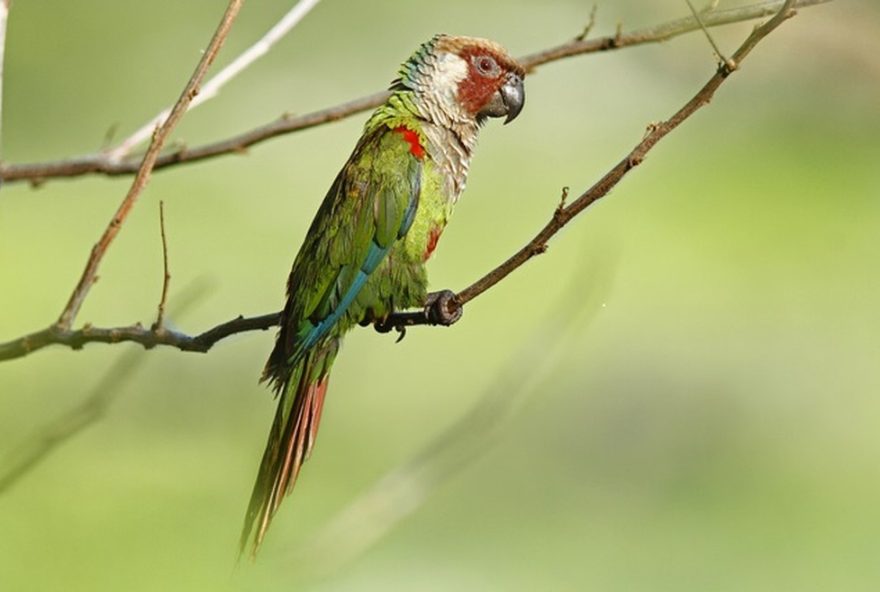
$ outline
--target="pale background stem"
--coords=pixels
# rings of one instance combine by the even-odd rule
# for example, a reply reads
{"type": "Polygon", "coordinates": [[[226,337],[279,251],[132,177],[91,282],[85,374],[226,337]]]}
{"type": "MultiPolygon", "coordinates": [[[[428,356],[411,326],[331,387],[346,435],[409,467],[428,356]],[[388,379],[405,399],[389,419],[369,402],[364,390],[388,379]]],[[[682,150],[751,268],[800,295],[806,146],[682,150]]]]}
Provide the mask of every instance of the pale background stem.
{"type": "MultiPolygon", "coordinates": [[[[199,93],[187,108],[191,110],[217,96],[222,87],[264,55],[280,40],[288,33],[316,6],[320,0],[301,0],[287,13],[260,39],[204,84],[199,93]]],[[[171,106],[162,111],[115,147],[107,151],[107,157],[112,161],[119,161],[126,157],[134,148],[150,138],[155,129],[164,123],[171,111],[171,106]]]]}
{"type": "Polygon", "coordinates": [[[6,30],[9,11],[9,0],[0,0],[0,156],[2,156],[2,109],[3,87],[3,67],[5,51],[5,46],[6,30]]]}

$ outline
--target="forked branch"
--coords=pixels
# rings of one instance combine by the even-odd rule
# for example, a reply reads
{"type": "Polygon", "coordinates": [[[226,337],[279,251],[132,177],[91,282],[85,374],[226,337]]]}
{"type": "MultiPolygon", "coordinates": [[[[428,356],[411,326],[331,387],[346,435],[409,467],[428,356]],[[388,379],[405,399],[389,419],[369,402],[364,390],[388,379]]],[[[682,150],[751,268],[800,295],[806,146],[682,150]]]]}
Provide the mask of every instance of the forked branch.
{"type": "Polygon", "coordinates": [[[70,329],[85,299],[96,280],[99,266],[105,254],[140,195],[148,183],[157,159],[166,140],[186,111],[189,105],[198,93],[201,82],[224,42],[244,0],[230,0],[226,10],[209,44],[190,79],[165,121],[156,131],[129,190],[98,241],[93,248],[80,278],[57,322],[58,328],[63,331],[70,329]]]}
{"type": "MultiPolygon", "coordinates": [[[[187,163],[192,163],[224,155],[245,153],[248,148],[273,138],[341,120],[376,107],[387,99],[388,93],[382,91],[303,115],[293,116],[285,114],[272,121],[253,129],[222,140],[193,147],[180,147],[157,158],[154,166],[155,170],[187,163]]],[[[570,57],[664,41],[700,29],[700,22],[692,16],[677,19],[655,26],[598,38],[583,38],[579,35],[574,40],[518,58],[530,72],[546,64],[570,57]]],[[[138,160],[111,158],[106,154],[98,153],[55,161],[17,164],[0,163],[0,178],[7,183],[23,181],[39,184],[51,179],[76,177],[91,174],[111,176],[129,175],[138,171],[138,160]]],[[[737,8],[705,11],[699,15],[704,26],[712,27],[761,18],[776,13],[783,4],[782,0],[775,0],[737,8]]],[[[824,3],[830,0],[797,0],[794,7],[804,7],[824,3]]]]}
{"type": "MultiPolygon", "coordinates": [[[[226,66],[205,82],[199,93],[188,106],[189,111],[218,95],[220,89],[268,52],[272,46],[293,29],[317,4],[319,0],[299,0],[264,36],[234,59],[226,66]]],[[[173,108],[169,107],[158,114],[152,119],[119,143],[116,147],[102,151],[108,161],[120,163],[130,154],[132,150],[150,137],[154,130],[166,121],[173,108]]]]}
{"type": "MultiPolygon", "coordinates": [[[[734,64],[722,63],[706,84],[681,108],[668,120],[650,126],[646,135],[626,156],[596,183],[567,205],[564,200],[558,205],[549,221],[527,244],[505,261],[456,295],[458,304],[462,305],[476,298],[498,283],[533,257],[544,252],[551,238],[585,209],[609,193],[627,173],[640,164],[655,145],[694,113],[709,102],[717,90],[759,42],[788,18],[794,15],[794,0],[787,0],[772,18],[754,30],[728,61],[734,64]]],[[[238,317],[196,336],[192,336],[160,328],[155,331],[138,325],[108,329],[100,329],[88,326],[78,330],[55,326],[0,345],[0,360],[18,358],[52,344],[59,344],[77,349],[90,342],[116,343],[128,341],[138,343],[148,348],[163,345],[175,347],[183,351],[206,352],[219,341],[231,335],[247,331],[267,329],[277,324],[280,318],[280,312],[249,318],[238,317]]],[[[412,313],[403,313],[390,319],[388,324],[422,324],[408,321],[412,313]]]]}
{"type": "Polygon", "coordinates": [[[643,162],[649,151],[662,139],[698,110],[709,103],[720,86],[760,41],[787,19],[794,16],[794,0],[787,0],[775,15],[765,23],[755,28],[745,41],[728,60],[722,62],[713,76],[693,97],[670,118],[658,124],[651,124],[642,140],[613,168],[591,187],[568,205],[557,207],[550,220],[533,239],[503,263],[457,294],[458,303],[462,305],[472,300],[499,282],[530,259],[546,251],[549,240],[576,216],[612,190],[628,172],[643,162]]]}

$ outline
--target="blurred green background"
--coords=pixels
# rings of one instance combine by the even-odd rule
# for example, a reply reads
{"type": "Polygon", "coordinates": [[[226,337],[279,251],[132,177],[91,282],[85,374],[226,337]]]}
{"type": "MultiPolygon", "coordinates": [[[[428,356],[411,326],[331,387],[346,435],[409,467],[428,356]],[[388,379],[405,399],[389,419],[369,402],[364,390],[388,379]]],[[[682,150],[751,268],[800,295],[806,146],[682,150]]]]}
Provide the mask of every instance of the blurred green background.
{"type": "MultiPolygon", "coordinates": [[[[255,382],[274,339],[271,333],[240,334],[203,355],[129,345],[52,348],[0,365],[0,471],[48,424],[78,407],[115,365],[128,365],[133,375],[110,386],[114,400],[95,421],[0,495],[0,589],[5,590],[814,590],[876,590],[880,577],[880,310],[880,142],[880,4],[839,1],[805,10],[762,43],[711,103],[655,148],[642,167],[553,241],[550,251],[468,306],[463,321],[450,330],[416,328],[401,344],[367,329],[352,333],[336,365],[318,447],[295,492],[277,517],[258,564],[235,566],[237,536],[274,407],[270,394],[255,382]],[[466,436],[409,476],[402,498],[386,499],[385,513],[362,512],[335,538],[327,526],[387,472],[401,466],[462,418],[471,417],[466,436]],[[473,406],[489,400],[490,413],[468,416],[473,406]]],[[[280,308],[286,275],[312,215],[360,132],[363,116],[260,144],[248,153],[158,172],[111,250],[79,320],[103,326],[153,321],[162,280],[157,202],[165,200],[172,280],[169,323],[194,333],[239,314],[260,314],[280,308]]],[[[434,287],[462,288],[523,244],[549,218],[564,185],[580,192],[639,141],[647,124],[669,116],[709,77],[715,67],[706,39],[694,34],[662,44],[571,59],[545,66],[527,80],[527,107],[513,126],[489,125],[483,134],[467,190],[430,269],[434,287]]],[[[122,138],[177,96],[221,14],[225,1],[14,2],[9,26],[3,111],[3,158],[11,162],[53,159],[97,150],[111,125],[122,138]]],[[[213,100],[187,116],[174,137],[194,145],[259,125],[285,112],[302,113],[383,88],[415,46],[438,31],[491,37],[519,56],[573,38],[589,18],[590,2],[345,2],[326,0],[284,41],[213,100]]],[[[0,342],[46,326],[62,309],[91,248],[131,181],[92,177],[0,189],[0,342]]],[[[684,2],[631,0],[599,4],[596,35],[653,24],[687,14],[684,2]]],[[[261,35],[291,4],[273,0],[247,3],[219,60],[223,64],[261,35]]],[[[732,52],[753,24],[714,29],[717,41],[732,52]]]]}

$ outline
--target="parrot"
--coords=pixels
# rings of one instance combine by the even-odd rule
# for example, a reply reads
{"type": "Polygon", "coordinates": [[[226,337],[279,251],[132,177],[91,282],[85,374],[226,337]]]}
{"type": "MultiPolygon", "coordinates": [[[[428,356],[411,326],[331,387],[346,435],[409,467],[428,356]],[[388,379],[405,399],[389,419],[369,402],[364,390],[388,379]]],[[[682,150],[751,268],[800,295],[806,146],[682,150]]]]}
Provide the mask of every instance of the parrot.
{"type": "Polygon", "coordinates": [[[487,39],[439,34],[424,43],[401,65],[388,97],[370,116],[352,153],[333,182],[309,228],[289,274],[286,303],[280,317],[280,328],[261,378],[275,393],[279,401],[246,514],[239,550],[255,556],[282,501],[297,480],[302,465],[311,454],[321,418],[330,372],[344,335],[356,325],[382,327],[392,313],[419,308],[431,324],[453,324],[462,314],[450,290],[428,294],[426,266],[463,190],[480,128],[490,118],[516,119],[524,106],[524,68],[500,45],[487,39]]]}

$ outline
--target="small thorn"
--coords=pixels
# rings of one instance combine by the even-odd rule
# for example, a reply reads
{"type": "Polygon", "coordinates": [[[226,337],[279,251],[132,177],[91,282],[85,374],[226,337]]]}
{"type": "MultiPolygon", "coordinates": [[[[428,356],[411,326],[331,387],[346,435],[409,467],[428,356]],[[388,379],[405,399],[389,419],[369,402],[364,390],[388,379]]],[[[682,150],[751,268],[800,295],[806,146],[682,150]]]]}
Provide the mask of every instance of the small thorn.
{"type": "Polygon", "coordinates": [[[569,194],[570,188],[566,185],[562,190],[559,203],[554,211],[554,218],[558,218],[562,216],[565,212],[566,205],[569,194]]]}

